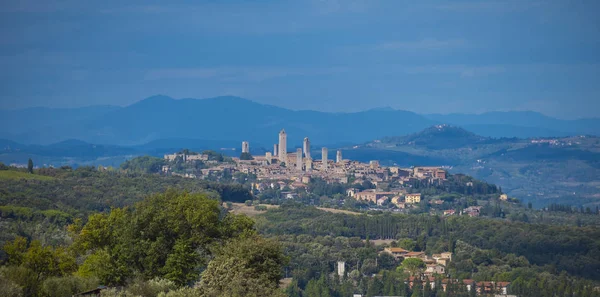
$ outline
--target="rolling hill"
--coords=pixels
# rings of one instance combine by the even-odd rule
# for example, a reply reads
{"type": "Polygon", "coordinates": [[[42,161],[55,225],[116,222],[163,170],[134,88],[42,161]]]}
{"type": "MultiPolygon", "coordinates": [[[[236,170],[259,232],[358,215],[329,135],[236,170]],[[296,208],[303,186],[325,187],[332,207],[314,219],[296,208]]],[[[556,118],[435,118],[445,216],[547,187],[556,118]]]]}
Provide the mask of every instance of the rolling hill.
{"type": "Polygon", "coordinates": [[[385,163],[403,166],[432,165],[444,165],[452,168],[451,172],[464,173],[501,186],[504,191],[517,198],[531,202],[538,207],[554,203],[562,203],[574,205],[600,205],[600,138],[591,136],[540,138],[523,139],[511,138],[494,139],[477,135],[461,128],[447,125],[437,125],[419,132],[405,136],[387,137],[349,148],[343,154],[362,159],[378,159],[385,163]]]}

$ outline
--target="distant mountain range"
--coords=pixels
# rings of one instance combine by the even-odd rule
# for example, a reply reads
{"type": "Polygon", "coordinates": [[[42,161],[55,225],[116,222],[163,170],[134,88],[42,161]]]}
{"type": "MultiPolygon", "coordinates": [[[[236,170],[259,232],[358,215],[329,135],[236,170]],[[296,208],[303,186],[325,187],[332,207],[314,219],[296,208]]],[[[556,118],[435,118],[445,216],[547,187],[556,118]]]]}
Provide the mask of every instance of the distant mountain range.
{"type": "Polygon", "coordinates": [[[277,133],[284,127],[288,135],[289,147],[300,145],[303,137],[308,136],[315,145],[338,145],[363,142],[376,138],[415,133],[433,125],[446,123],[461,126],[482,136],[495,137],[535,137],[577,135],[581,134],[600,135],[600,119],[560,120],[532,112],[495,112],[478,115],[462,114],[438,115],[420,115],[413,112],[384,108],[352,113],[331,113],[312,111],[296,111],[258,103],[238,97],[220,97],[205,99],[175,99],[165,96],[154,96],[125,107],[101,106],[69,109],[31,108],[16,110],[0,110],[0,138],[7,139],[26,144],[50,144],[72,139],[98,144],[135,146],[155,141],[159,143],[169,140],[233,144],[246,140],[251,142],[251,146],[268,148],[277,141],[277,133]]]}

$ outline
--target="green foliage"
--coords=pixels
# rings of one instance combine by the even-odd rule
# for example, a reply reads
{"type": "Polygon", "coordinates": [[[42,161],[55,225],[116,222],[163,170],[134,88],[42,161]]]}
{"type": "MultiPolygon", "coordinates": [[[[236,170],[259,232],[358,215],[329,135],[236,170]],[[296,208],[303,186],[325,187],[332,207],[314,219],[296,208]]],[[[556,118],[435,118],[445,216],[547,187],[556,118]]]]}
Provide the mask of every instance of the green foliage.
{"type": "Polygon", "coordinates": [[[204,155],[208,155],[208,159],[211,161],[223,162],[226,158],[223,154],[210,150],[206,150],[201,153],[204,155]]]}
{"type": "Polygon", "coordinates": [[[284,296],[278,288],[279,280],[282,275],[282,268],[287,262],[279,245],[272,241],[266,240],[256,235],[249,234],[238,239],[231,240],[218,252],[216,257],[210,262],[207,268],[202,274],[200,288],[206,296],[284,296]]]}
{"type": "Polygon", "coordinates": [[[129,160],[128,160],[121,164],[120,169],[126,170],[134,172],[147,173],[156,173],[161,172],[162,166],[166,164],[165,159],[149,156],[142,156],[129,160]]]}
{"type": "Polygon", "coordinates": [[[401,265],[397,268],[401,271],[406,271],[412,275],[419,275],[421,270],[425,268],[425,264],[422,259],[416,258],[408,258],[403,260],[401,265]]]}
{"type": "Polygon", "coordinates": [[[254,159],[252,155],[250,153],[244,152],[240,154],[240,160],[252,160],[254,159]]]}
{"type": "Polygon", "coordinates": [[[263,205],[257,205],[253,208],[255,208],[255,210],[260,211],[265,211],[267,210],[267,206],[263,205]]]}
{"type": "Polygon", "coordinates": [[[52,180],[52,178],[47,176],[25,172],[13,170],[0,170],[0,181],[16,182],[15,181],[15,180],[20,181],[26,181],[30,180],[39,181],[48,181],[52,180]]]}
{"type": "Polygon", "coordinates": [[[154,193],[163,192],[170,188],[192,192],[207,192],[211,191],[219,194],[223,201],[242,202],[253,199],[251,193],[241,185],[216,183],[177,177],[162,177],[157,175],[98,171],[94,168],[81,167],[75,170],[65,169],[39,169],[38,172],[46,175],[32,174],[11,170],[0,171],[0,189],[4,189],[0,194],[0,206],[11,205],[39,210],[56,209],[69,214],[84,217],[91,212],[106,211],[113,207],[131,206],[145,197],[154,193]],[[27,179],[16,178],[2,179],[3,175],[16,176],[22,176],[27,179]],[[35,182],[30,181],[35,178],[35,182]]]}
{"type": "Polygon", "coordinates": [[[336,194],[341,194],[346,195],[346,189],[351,186],[347,185],[345,186],[339,183],[328,183],[324,180],[320,178],[312,178],[308,186],[308,191],[313,194],[317,196],[332,196],[336,194]]]}
{"type": "Polygon", "coordinates": [[[261,216],[266,219],[259,222],[258,227],[261,232],[276,235],[289,234],[317,236],[327,235],[379,239],[409,238],[415,241],[415,250],[421,250],[430,253],[438,253],[444,251],[451,251],[454,243],[460,240],[483,249],[494,249],[502,253],[526,257],[531,264],[541,266],[552,265],[559,270],[565,270],[574,275],[595,279],[600,277],[600,260],[596,251],[600,250],[600,229],[592,227],[575,227],[534,224],[457,216],[445,218],[426,215],[392,215],[388,214],[360,215],[334,214],[294,204],[295,205],[283,205],[277,209],[271,209],[261,216]]]}
{"type": "Polygon", "coordinates": [[[153,195],[136,205],[135,210],[123,209],[113,209],[108,215],[102,214],[92,215],[75,240],[74,248],[82,253],[87,252],[92,253],[78,270],[81,275],[92,275],[99,278],[104,284],[122,284],[135,274],[139,274],[145,279],[159,277],[168,279],[181,286],[197,279],[201,267],[205,266],[208,259],[203,255],[209,255],[212,244],[247,231],[252,225],[243,219],[237,219],[235,215],[221,216],[218,200],[211,199],[205,194],[189,194],[171,190],[161,194],[153,195]]]}
{"type": "Polygon", "coordinates": [[[33,162],[31,158],[29,158],[28,161],[27,171],[31,174],[33,174],[33,170],[34,166],[33,162]]]}
{"type": "Polygon", "coordinates": [[[42,296],[52,297],[56,297],[71,296],[75,294],[95,288],[99,285],[97,279],[91,278],[83,278],[75,276],[64,276],[62,277],[51,277],[47,279],[42,283],[40,291],[42,296]]]}
{"type": "Polygon", "coordinates": [[[411,251],[415,250],[416,246],[416,242],[413,240],[409,238],[404,238],[397,241],[397,246],[406,250],[411,251]]]}
{"type": "Polygon", "coordinates": [[[320,276],[322,277],[317,280],[315,279],[310,280],[306,286],[306,288],[303,296],[314,297],[329,297],[331,296],[328,285],[327,286],[326,280],[324,276],[320,276]]]}
{"type": "Polygon", "coordinates": [[[138,278],[126,288],[127,292],[133,295],[138,296],[151,297],[155,297],[160,295],[171,291],[175,291],[178,287],[174,282],[166,279],[157,278],[146,281],[140,278],[138,278]]]}
{"type": "Polygon", "coordinates": [[[2,296],[11,297],[23,297],[23,287],[17,283],[13,281],[10,277],[6,275],[10,270],[0,266],[0,292],[2,292],[2,296]]]}
{"type": "Polygon", "coordinates": [[[160,293],[159,292],[158,297],[204,297],[206,296],[202,295],[200,290],[195,288],[184,287],[177,290],[173,290],[166,293],[160,293]]]}

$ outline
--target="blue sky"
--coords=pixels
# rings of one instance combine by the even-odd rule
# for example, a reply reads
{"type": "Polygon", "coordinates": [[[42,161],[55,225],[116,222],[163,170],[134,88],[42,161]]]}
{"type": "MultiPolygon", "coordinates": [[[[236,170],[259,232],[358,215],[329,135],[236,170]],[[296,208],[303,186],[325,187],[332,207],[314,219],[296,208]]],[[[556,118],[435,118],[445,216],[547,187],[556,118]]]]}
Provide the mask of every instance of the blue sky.
{"type": "Polygon", "coordinates": [[[158,93],[178,98],[203,98],[224,95],[235,95],[259,102],[295,109],[348,112],[384,106],[424,113],[477,113],[496,110],[533,110],[561,118],[600,117],[600,1],[545,0],[541,1],[426,1],[333,0],[279,1],[97,1],[13,0],[5,0],[0,2],[0,109],[36,106],[69,107],[105,104],[124,106],[158,93]]]}

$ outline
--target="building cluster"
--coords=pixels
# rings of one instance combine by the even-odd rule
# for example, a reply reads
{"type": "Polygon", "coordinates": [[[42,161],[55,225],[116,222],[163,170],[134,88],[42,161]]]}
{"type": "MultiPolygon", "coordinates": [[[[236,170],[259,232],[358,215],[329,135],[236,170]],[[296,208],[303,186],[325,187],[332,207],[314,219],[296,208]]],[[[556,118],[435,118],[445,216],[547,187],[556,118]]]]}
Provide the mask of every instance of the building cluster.
{"type": "MultiPolygon", "coordinates": [[[[370,161],[369,168],[374,169],[375,176],[371,176],[377,186],[377,182],[396,183],[402,186],[415,180],[424,181],[431,184],[440,182],[446,179],[446,171],[438,167],[417,167],[411,168],[389,167],[380,167],[377,161],[370,161]]],[[[370,202],[380,205],[391,203],[401,209],[407,208],[408,206],[421,203],[422,197],[421,193],[407,193],[407,187],[400,187],[400,188],[383,191],[377,189],[367,190],[361,192],[357,192],[353,189],[348,190],[347,195],[356,199],[356,200],[370,202]]]]}
{"type": "Polygon", "coordinates": [[[207,161],[209,160],[209,156],[205,154],[190,154],[180,153],[177,153],[173,154],[168,154],[164,155],[164,159],[167,161],[172,162],[176,160],[177,158],[181,158],[181,160],[185,162],[202,161],[207,161]]]}
{"type": "Polygon", "coordinates": [[[450,262],[452,258],[452,252],[444,252],[440,254],[434,254],[431,256],[426,255],[424,252],[419,252],[409,251],[402,248],[396,247],[387,247],[381,253],[387,253],[391,255],[398,260],[413,258],[421,259],[425,263],[426,267],[424,274],[425,276],[441,275],[446,272],[446,268],[450,262]]]}
{"type": "MultiPolygon", "coordinates": [[[[226,171],[231,174],[238,172],[255,175],[257,182],[252,185],[254,190],[261,191],[269,188],[274,189],[290,188],[292,190],[303,187],[314,178],[320,178],[329,183],[347,183],[352,182],[358,184],[368,181],[378,187],[384,184],[395,184],[401,186],[385,191],[374,189],[361,192],[354,188],[349,188],[347,195],[356,199],[380,205],[391,202],[400,208],[404,208],[408,205],[417,204],[421,201],[421,193],[408,193],[404,184],[417,180],[433,183],[437,183],[446,179],[446,171],[438,167],[425,167],[403,168],[395,166],[389,167],[382,166],[375,160],[365,163],[344,159],[342,150],[336,150],[335,159],[329,159],[329,151],[327,147],[322,147],[320,158],[313,158],[310,139],[306,136],[303,140],[302,147],[289,152],[287,142],[287,133],[282,129],[278,136],[278,143],[274,144],[272,152],[268,152],[261,156],[253,156],[252,160],[242,160],[238,158],[233,158],[233,162],[213,164],[210,168],[201,169],[197,174],[181,174],[185,177],[204,178],[214,175],[219,175],[226,171]]],[[[197,160],[208,162],[208,154],[190,155],[179,153],[163,156],[168,161],[173,161],[179,158],[186,162],[197,160]]],[[[250,144],[246,141],[242,141],[242,153],[250,153],[250,144]]],[[[169,166],[165,166],[163,171],[170,172],[169,166]]]]}
{"type": "MultiPolygon", "coordinates": [[[[474,291],[476,295],[483,295],[488,296],[492,295],[496,297],[517,297],[514,295],[508,295],[508,293],[510,282],[481,281],[477,282],[475,280],[469,279],[460,280],[447,278],[441,280],[441,285],[442,291],[446,292],[449,286],[453,286],[457,287],[462,286],[468,292],[474,291]]],[[[429,283],[430,288],[434,289],[436,285],[436,279],[432,276],[425,275],[421,278],[412,276],[405,282],[411,288],[417,283],[429,283]]]]}

